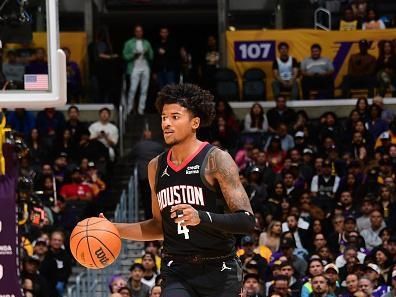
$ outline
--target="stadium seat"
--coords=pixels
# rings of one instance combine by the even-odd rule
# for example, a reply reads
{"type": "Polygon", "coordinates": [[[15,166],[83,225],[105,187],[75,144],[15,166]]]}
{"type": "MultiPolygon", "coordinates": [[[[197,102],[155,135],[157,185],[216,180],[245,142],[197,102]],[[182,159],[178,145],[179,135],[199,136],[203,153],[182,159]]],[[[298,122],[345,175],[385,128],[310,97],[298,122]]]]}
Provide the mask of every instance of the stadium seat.
{"type": "Polygon", "coordinates": [[[243,78],[243,99],[246,101],[259,101],[266,100],[265,72],[260,69],[256,68],[251,68],[244,73],[243,78]]]}
{"type": "Polygon", "coordinates": [[[237,79],[237,77],[234,71],[230,69],[226,68],[222,68],[217,71],[215,75],[216,85],[216,93],[218,97],[219,98],[224,99],[230,101],[235,101],[239,100],[239,89],[237,79]]]}

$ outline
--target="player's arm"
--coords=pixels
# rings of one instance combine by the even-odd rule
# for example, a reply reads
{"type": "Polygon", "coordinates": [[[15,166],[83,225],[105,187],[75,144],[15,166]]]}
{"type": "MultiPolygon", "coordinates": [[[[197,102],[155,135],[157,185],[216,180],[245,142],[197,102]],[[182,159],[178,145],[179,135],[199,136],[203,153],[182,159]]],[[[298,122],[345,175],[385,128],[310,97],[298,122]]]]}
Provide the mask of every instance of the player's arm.
{"type": "Polygon", "coordinates": [[[255,219],[253,213],[247,194],[240,181],[238,168],[231,156],[227,153],[219,149],[213,149],[209,156],[206,170],[207,174],[211,176],[219,185],[230,212],[225,214],[220,214],[209,212],[196,210],[187,205],[180,204],[175,206],[171,209],[172,215],[176,223],[180,222],[184,226],[202,224],[210,228],[224,232],[239,234],[244,234],[252,232],[255,226],[255,219]],[[183,210],[183,217],[176,218],[176,210],[183,210]]]}
{"type": "Polygon", "coordinates": [[[142,241],[163,240],[162,219],[157,199],[155,193],[155,181],[156,173],[158,162],[158,157],[154,158],[156,159],[151,160],[148,166],[148,174],[150,185],[151,190],[152,208],[153,218],[148,220],[136,223],[114,223],[120,234],[121,238],[131,240],[142,241]]]}

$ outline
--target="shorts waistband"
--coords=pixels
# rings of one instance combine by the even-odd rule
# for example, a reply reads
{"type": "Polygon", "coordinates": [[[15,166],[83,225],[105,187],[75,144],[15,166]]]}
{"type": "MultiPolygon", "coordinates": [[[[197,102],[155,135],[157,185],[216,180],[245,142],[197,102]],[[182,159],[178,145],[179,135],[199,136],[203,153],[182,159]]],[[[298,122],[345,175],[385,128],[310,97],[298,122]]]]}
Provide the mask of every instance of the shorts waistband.
{"type": "Polygon", "coordinates": [[[171,254],[163,253],[163,258],[180,262],[193,263],[200,263],[216,261],[223,261],[232,259],[236,257],[235,253],[224,255],[211,257],[207,257],[203,255],[190,255],[192,256],[175,255],[171,254]]]}

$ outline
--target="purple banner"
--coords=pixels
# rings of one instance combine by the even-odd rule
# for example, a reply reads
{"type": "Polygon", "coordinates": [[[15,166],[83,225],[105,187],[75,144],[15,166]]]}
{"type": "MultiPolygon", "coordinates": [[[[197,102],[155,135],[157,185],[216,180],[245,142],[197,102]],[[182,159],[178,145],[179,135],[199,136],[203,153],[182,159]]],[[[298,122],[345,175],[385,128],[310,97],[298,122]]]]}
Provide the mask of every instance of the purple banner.
{"type": "Polygon", "coordinates": [[[238,41],[234,42],[235,61],[240,62],[252,62],[263,61],[261,62],[269,61],[273,61],[275,58],[275,48],[276,42],[273,40],[259,40],[255,41],[238,41]]]}
{"type": "Polygon", "coordinates": [[[23,297],[19,280],[18,257],[18,251],[19,243],[17,231],[16,197],[16,186],[18,175],[18,168],[16,158],[12,146],[8,144],[3,144],[3,152],[6,162],[6,175],[0,175],[0,296],[13,297],[23,297]]]}

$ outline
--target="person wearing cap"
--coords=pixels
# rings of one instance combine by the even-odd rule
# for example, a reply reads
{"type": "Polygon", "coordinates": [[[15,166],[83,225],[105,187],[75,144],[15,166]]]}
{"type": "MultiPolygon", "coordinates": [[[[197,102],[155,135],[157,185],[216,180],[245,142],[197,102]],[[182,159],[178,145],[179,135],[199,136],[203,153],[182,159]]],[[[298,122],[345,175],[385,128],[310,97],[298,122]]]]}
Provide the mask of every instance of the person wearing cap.
{"type": "Polygon", "coordinates": [[[128,286],[131,290],[132,294],[133,297],[147,297],[150,291],[150,287],[145,284],[141,281],[143,277],[145,269],[141,263],[133,263],[129,270],[130,272],[129,278],[127,282],[128,286]]]}
{"type": "Polygon", "coordinates": [[[336,296],[340,296],[342,294],[342,290],[339,283],[339,271],[338,267],[334,264],[332,263],[328,263],[324,268],[324,274],[325,276],[328,280],[329,289],[329,293],[336,296]]]}
{"type": "Polygon", "coordinates": [[[361,230],[361,235],[365,241],[367,250],[370,251],[374,248],[382,244],[382,240],[379,236],[380,231],[384,228],[383,225],[384,220],[383,219],[383,215],[381,211],[377,209],[373,209],[370,214],[370,226],[369,228],[362,231],[361,230]]]}
{"type": "Polygon", "coordinates": [[[251,273],[247,273],[244,277],[243,282],[243,294],[246,294],[241,296],[252,297],[263,297],[261,296],[263,295],[259,294],[261,290],[260,287],[260,278],[258,274],[251,273]]]}
{"type": "Polygon", "coordinates": [[[39,261],[43,261],[48,250],[48,247],[47,242],[45,239],[39,238],[35,241],[33,249],[33,254],[36,256],[41,260],[39,261]]]}
{"type": "Polygon", "coordinates": [[[329,213],[334,209],[335,205],[335,194],[339,188],[340,178],[336,175],[332,175],[332,164],[330,160],[324,160],[322,167],[321,173],[313,177],[311,184],[311,190],[312,194],[315,198],[313,203],[322,208],[328,213],[329,213]]]}
{"type": "Polygon", "coordinates": [[[255,252],[256,245],[252,236],[248,235],[246,235],[241,239],[241,243],[242,251],[239,251],[238,254],[243,265],[247,266],[249,262],[253,260],[257,263],[258,273],[261,279],[264,280],[265,275],[265,271],[267,267],[268,263],[267,263],[266,259],[259,254],[255,252]]]}
{"type": "Polygon", "coordinates": [[[359,40],[359,53],[354,54],[349,58],[348,65],[348,74],[344,77],[342,85],[343,93],[343,98],[350,98],[350,90],[354,88],[363,89],[368,89],[368,96],[372,98],[374,94],[375,82],[376,84],[375,76],[376,58],[367,52],[369,51],[370,45],[366,39],[359,40]]]}
{"type": "Polygon", "coordinates": [[[394,111],[390,109],[386,109],[384,104],[383,97],[377,95],[375,96],[374,97],[372,103],[375,104],[381,108],[382,110],[381,118],[385,121],[389,123],[392,122],[395,117],[395,113],[394,111]]]}
{"type": "Polygon", "coordinates": [[[395,297],[396,295],[396,270],[394,269],[391,274],[391,290],[383,295],[381,296],[384,297],[395,297]]]}
{"type": "Polygon", "coordinates": [[[20,276],[22,280],[27,278],[31,279],[34,285],[33,289],[33,293],[35,297],[46,297],[51,296],[50,291],[47,280],[39,273],[40,261],[37,256],[29,256],[23,259],[22,270],[20,276]]]}
{"type": "MultiPolygon", "coordinates": [[[[285,237],[281,239],[280,247],[280,251],[282,254],[287,260],[287,261],[291,262],[295,271],[298,275],[296,276],[300,277],[303,276],[299,274],[306,272],[307,266],[307,262],[301,257],[294,254],[294,251],[296,247],[295,242],[293,238],[292,238],[285,237]]],[[[288,233],[291,234],[292,236],[292,233],[288,233]]]]}
{"type": "Polygon", "coordinates": [[[373,297],[380,297],[384,294],[390,291],[390,287],[381,283],[381,271],[378,265],[373,263],[369,263],[366,267],[366,277],[371,281],[373,289],[372,293],[373,297]]]}

